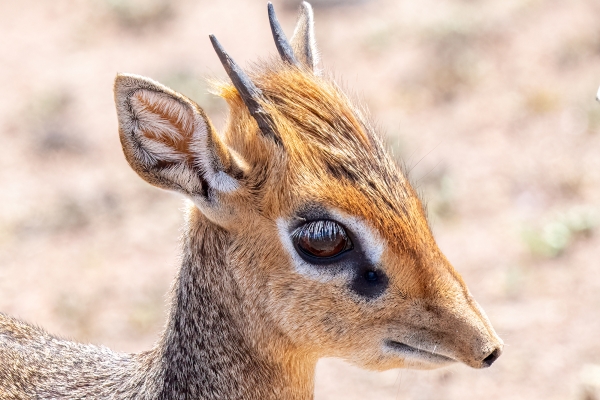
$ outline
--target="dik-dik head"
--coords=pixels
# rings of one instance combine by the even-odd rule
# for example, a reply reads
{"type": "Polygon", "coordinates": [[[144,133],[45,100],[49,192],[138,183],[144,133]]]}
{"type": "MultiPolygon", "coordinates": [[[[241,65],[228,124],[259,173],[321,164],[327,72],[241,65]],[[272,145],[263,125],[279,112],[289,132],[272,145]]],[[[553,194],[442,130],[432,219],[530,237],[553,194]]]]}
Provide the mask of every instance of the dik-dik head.
{"type": "Polygon", "coordinates": [[[245,74],[211,35],[212,43],[232,82],[218,86],[217,91],[228,103],[231,111],[224,133],[218,134],[201,108],[188,98],[149,79],[132,75],[118,75],[115,88],[121,140],[127,160],[139,175],[155,186],[179,192],[191,199],[204,218],[229,233],[230,242],[226,251],[213,257],[227,259],[227,267],[242,292],[242,298],[256,310],[253,314],[263,327],[308,354],[341,357],[366,368],[383,369],[399,367],[432,368],[458,361],[477,368],[490,366],[501,353],[502,343],[463,281],[438,248],[428,226],[423,205],[401,170],[391,159],[363,112],[355,107],[335,83],[318,71],[311,8],[304,2],[292,41],[287,42],[269,4],[269,18],[280,57],[245,74]]]}

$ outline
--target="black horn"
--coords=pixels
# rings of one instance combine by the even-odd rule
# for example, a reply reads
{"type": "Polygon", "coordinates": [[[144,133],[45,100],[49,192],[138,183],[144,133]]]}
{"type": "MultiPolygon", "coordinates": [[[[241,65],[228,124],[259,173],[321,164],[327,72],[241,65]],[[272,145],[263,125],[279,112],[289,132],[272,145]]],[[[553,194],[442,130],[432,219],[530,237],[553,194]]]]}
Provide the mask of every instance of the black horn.
{"type": "Polygon", "coordinates": [[[232,82],[249,111],[252,116],[256,121],[263,134],[272,138],[279,144],[279,139],[276,133],[273,122],[270,116],[261,105],[259,101],[264,99],[262,92],[250,79],[235,62],[225,51],[214,35],[209,35],[212,44],[221,62],[232,82]]]}
{"type": "Polygon", "coordinates": [[[281,57],[284,61],[296,66],[300,65],[297,59],[294,54],[294,52],[283,31],[277,19],[272,3],[268,1],[268,10],[269,20],[276,47],[281,57]]]}

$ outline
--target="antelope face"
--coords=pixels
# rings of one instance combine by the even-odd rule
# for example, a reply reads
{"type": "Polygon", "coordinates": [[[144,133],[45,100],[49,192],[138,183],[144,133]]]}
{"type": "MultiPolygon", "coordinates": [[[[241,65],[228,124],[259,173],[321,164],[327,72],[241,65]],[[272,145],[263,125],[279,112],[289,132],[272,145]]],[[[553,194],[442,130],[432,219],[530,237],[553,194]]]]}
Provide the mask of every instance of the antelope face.
{"type": "MultiPolygon", "coordinates": [[[[458,361],[476,368],[489,367],[501,353],[502,343],[484,314],[470,295],[464,283],[439,251],[430,236],[425,225],[418,227],[400,226],[380,228],[385,222],[376,219],[377,207],[370,217],[353,209],[343,209],[343,203],[312,199],[291,213],[291,217],[277,219],[280,242],[290,260],[291,278],[277,274],[271,275],[272,297],[270,304],[282,327],[290,337],[305,346],[316,347],[319,353],[345,358],[361,366],[374,369],[384,369],[397,367],[434,368],[458,361]]],[[[370,205],[376,202],[363,199],[370,205]]]]}
{"type": "MultiPolygon", "coordinates": [[[[283,73],[256,79],[277,106],[272,112],[285,147],[277,158],[286,161],[275,170],[261,201],[266,219],[273,222],[267,234],[256,226],[252,243],[262,243],[260,236],[267,236],[274,248],[265,253],[277,253],[277,259],[262,257],[261,270],[266,275],[270,296],[265,301],[266,308],[279,327],[300,346],[310,348],[319,354],[345,358],[361,366],[376,369],[399,367],[432,368],[458,361],[477,368],[490,366],[502,352],[502,342],[458,274],[439,250],[432,236],[420,201],[402,172],[389,157],[372,129],[337,88],[320,78],[283,73]],[[330,110],[324,113],[319,102],[325,102],[330,110]],[[313,101],[305,100],[309,85],[313,101]],[[278,96],[276,85],[287,89],[278,96]],[[332,143],[324,149],[329,137],[332,143]]],[[[260,254],[253,253],[253,260],[261,260],[260,254]]]]}
{"type": "MultiPolygon", "coordinates": [[[[431,234],[421,202],[403,174],[386,152],[370,125],[334,85],[322,78],[283,66],[281,70],[253,77],[269,100],[268,108],[281,143],[235,132],[228,136],[229,146],[256,166],[248,172],[249,176],[260,176],[260,183],[252,183],[253,194],[240,198],[237,209],[247,209],[231,228],[237,232],[231,256],[236,263],[240,284],[251,297],[258,298],[257,307],[265,311],[270,329],[279,330],[297,346],[323,356],[342,357],[364,367],[379,369],[399,367],[432,368],[458,361],[477,368],[490,366],[501,353],[502,342],[456,272],[438,248],[431,234]]],[[[232,121],[242,121],[244,117],[234,112],[232,121]]]]}
{"type": "Polygon", "coordinates": [[[460,278],[438,248],[429,229],[423,207],[403,173],[390,158],[364,116],[333,83],[318,74],[310,5],[305,2],[290,46],[285,39],[270,7],[270,20],[282,60],[267,64],[248,76],[228,56],[213,36],[213,44],[234,85],[222,84],[218,90],[230,105],[231,113],[223,136],[218,135],[201,109],[189,99],[149,79],[130,75],[120,75],[114,83],[122,144],[128,161],[139,175],[154,185],[186,194],[209,220],[230,232],[231,242],[226,255],[232,274],[257,326],[295,349],[318,356],[339,356],[366,368],[383,369],[400,367],[433,368],[458,361],[477,368],[490,366],[502,352],[502,342],[460,278]]]}

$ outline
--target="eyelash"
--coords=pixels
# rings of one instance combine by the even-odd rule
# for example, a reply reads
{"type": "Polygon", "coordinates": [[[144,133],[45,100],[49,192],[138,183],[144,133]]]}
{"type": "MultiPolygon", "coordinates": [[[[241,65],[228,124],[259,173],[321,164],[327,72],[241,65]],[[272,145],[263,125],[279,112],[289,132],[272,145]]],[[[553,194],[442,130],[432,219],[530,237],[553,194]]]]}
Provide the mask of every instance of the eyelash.
{"type": "Polygon", "coordinates": [[[308,222],[295,230],[292,234],[293,239],[298,239],[305,235],[312,240],[318,240],[324,238],[332,239],[337,236],[341,236],[345,240],[349,240],[346,231],[336,222],[329,220],[318,220],[316,221],[308,222]]]}

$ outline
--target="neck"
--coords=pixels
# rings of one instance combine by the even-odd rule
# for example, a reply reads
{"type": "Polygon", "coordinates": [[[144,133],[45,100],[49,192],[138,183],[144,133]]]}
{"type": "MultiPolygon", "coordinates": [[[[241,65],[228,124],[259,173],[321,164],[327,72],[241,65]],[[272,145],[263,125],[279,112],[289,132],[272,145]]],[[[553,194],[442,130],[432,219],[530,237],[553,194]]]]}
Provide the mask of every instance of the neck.
{"type": "Polygon", "coordinates": [[[206,219],[195,207],[190,214],[184,246],[183,262],[175,285],[173,302],[167,328],[153,358],[159,365],[162,384],[159,399],[186,398],[215,399],[313,399],[316,359],[295,349],[282,338],[264,334],[268,329],[257,332],[257,321],[262,319],[258,314],[245,312],[245,299],[228,268],[226,255],[229,244],[229,234],[206,219]]]}

